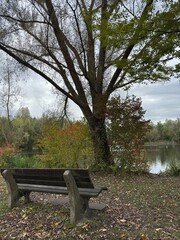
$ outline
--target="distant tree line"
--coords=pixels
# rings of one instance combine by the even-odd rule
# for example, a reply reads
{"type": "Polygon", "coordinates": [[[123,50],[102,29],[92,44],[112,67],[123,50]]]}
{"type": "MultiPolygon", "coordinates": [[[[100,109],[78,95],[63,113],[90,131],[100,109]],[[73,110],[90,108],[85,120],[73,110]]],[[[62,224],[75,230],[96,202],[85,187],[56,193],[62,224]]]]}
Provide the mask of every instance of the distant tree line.
{"type": "Polygon", "coordinates": [[[180,144],[180,118],[176,119],[178,120],[166,120],[164,123],[160,122],[156,123],[158,124],[151,124],[151,130],[147,133],[146,140],[148,142],[152,142],[165,141],[172,142],[180,144]]]}

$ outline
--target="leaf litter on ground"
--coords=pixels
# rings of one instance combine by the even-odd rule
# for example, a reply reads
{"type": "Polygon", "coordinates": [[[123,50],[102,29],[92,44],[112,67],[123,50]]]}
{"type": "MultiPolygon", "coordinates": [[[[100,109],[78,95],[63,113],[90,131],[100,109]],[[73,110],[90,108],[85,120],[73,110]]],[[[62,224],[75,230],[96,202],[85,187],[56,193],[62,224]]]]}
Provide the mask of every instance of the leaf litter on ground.
{"type": "MultiPolygon", "coordinates": [[[[97,198],[92,201],[99,203],[104,203],[107,207],[102,211],[93,211],[92,217],[86,220],[81,224],[75,227],[69,223],[69,219],[70,211],[68,206],[62,206],[52,204],[52,199],[56,198],[56,202],[58,202],[59,195],[36,193],[32,193],[32,197],[33,203],[15,208],[11,210],[6,209],[0,216],[0,239],[4,240],[17,239],[17,240],[24,239],[36,240],[37,239],[45,239],[49,240],[58,239],[78,240],[82,239],[87,240],[112,239],[135,240],[177,240],[180,236],[179,220],[180,212],[179,206],[180,192],[179,193],[180,185],[179,178],[167,176],[139,175],[115,176],[111,174],[107,175],[98,173],[92,173],[93,182],[97,185],[108,186],[108,191],[104,192],[97,198]]],[[[0,178],[0,196],[3,201],[0,200],[0,212],[2,203],[6,199],[7,195],[2,178],[0,178]]]]}

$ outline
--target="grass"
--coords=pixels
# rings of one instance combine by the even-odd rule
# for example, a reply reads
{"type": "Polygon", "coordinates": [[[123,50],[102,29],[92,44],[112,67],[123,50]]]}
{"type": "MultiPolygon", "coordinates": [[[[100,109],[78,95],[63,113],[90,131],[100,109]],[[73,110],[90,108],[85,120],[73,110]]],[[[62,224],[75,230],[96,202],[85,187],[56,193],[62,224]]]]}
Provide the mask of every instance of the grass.
{"type": "Polygon", "coordinates": [[[105,203],[107,208],[103,211],[94,211],[91,219],[87,220],[80,226],[74,227],[69,224],[69,208],[64,208],[57,206],[51,204],[52,195],[44,194],[31,194],[35,203],[14,209],[11,211],[7,211],[7,206],[5,206],[5,200],[7,195],[0,177],[0,181],[2,188],[0,194],[1,198],[0,203],[0,237],[2,240],[9,239],[64,239],[72,240],[77,239],[93,239],[97,240],[102,239],[145,240],[178,240],[180,236],[178,219],[180,214],[179,204],[180,194],[179,190],[180,186],[179,178],[171,176],[155,176],[147,174],[142,175],[114,176],[110,174],[106,175],[96,173],[92,174],[93,182],[98,185],[107,186],[109,190],[99,196],[95,201],[105,203]]]}
{"type": "Polygon", "coordinates": [[[176,163],[171,163],[169,169],[167,171],[170,175],[175,176],[180,176],[180,164],[176,163]]]}
{"type": "Polygon", "coordinates": [[[8,155],[3,158],[3,164],[6,165],[1,167],[12,168],[32,168],[39,167],[40,164],[39,163],[38,159],[34,156],[29,157],[24,155],[19,155],[21,154],[17,155],[16,154],[14,155],[8,155]]]}

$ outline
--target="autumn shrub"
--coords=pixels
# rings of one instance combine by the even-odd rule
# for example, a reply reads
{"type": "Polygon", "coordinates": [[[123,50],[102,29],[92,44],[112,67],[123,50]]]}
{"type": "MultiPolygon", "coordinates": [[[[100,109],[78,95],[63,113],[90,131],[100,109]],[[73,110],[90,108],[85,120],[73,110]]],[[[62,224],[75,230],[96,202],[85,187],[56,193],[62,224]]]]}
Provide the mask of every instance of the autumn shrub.
{"type": "Polygon", "coordinates": [[[148,164],[144,156],[144,140],[147,132],[149,128],[149,121],[145,120],[144,117],[145,112],[142,108],[141,103],[141,99],[134,96],[125,98],[123,101],[120,97],[114,97],[109,101],[107,109],[108,109],[107,114],[107,123],[109,134],[109,139],[111,146],[111,150],[114,160],[115,166],[111,167],[116,170],[119,169],[127,171],[143,171],[148,168],[148,164]]]}
{"type": "Polygon", "coordinates": [[[93,158],[92,149],[92,145],[89,133],[89,129],[85,123],[80,121],[79,121],[68,124],[61,129],[57,122],[52,123],[48,123],[44,126],[41,137],[39,139],[39,145],[42,149],[43,154],[40,156],[41,162],[43,167],[87,167],[90,165],[93,158]]]}

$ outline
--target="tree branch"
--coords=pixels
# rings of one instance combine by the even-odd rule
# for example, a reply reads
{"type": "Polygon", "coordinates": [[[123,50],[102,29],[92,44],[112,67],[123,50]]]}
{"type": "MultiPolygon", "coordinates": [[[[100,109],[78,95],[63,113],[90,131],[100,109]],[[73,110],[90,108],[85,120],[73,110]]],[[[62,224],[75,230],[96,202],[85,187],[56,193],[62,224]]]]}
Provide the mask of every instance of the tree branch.
{"type": "MultiPolygon", "coordinates": [[[[76,9],[75,8],[74,10],[68,0],[67,1],[67,2],[73,13],[75,20],[79,36],[80,40],[83,53],[84,64],[84,68],[82,67],[81,71],[82,69],[85,71],[83,71],[86,77],[87,77],[87,72],[86,61],[86,57],[84,45],[81,32],[79,24],[76,13],[76,9]]],[[[77,4],[76,8],[77,8],[78,5],[79,7],[79,3],[78,0],[76,0],[77,2],[77,4]]]]}
{"type": "Polygon", "coordinates": [[[18,22],[22,24],[26,24],[31,23],[32,25],[32,23],[47,24],[51,24],[49,23],[44,21],[32,20],[24,20],[15,18],[9,15],[4,15],[0,14],[0,17],[6,18],[12,20],[16,22],[18,22]]]}
{"type": "MultiPolygon", "coordinates": [[[[146,18],[147,14],[149,10],[149,7],[153,4],[153,0],[147,0],[146,6],[145,7],[143,11],[139,20],[139,22],[138,26],[137,26],[134,34],[129,42],[132,43],[126,49],[122,58],[122,60],[128,59],[133,49],[138,42],[134,39],[137,39],[137,36],[145,18],[146,18]]],[[[124,68],[117,68],[113,75],[113,76],[106,91],[106,94],[109,95],[111,94],[114,88],[114,85],[116,82],[123,69],[124,68]]]]}
{"type": "Polygon", "coordinates": [[[21,64],[27,67],[35,72],[39,75],[44,78],[59,91],[69,98],[78,105],[81,106],[80,101],[78,99],[71,95],[57,84],[43,72],[33,66],[29,63],[25,61],[21,58],[15,54],[13,52],[9,50],[0,43],[0,49],[7,53],[8,55],[12,57],[21,64]]]}
{"type": "Polygon", "coordinates": [[[95,50],[93,34],[92,27],[92,8],[94,4],[92,0],[89,10],[86,6],[84,0],[81,0],[81,2],[82,6],[79,6],[82,13],[83,13],[82,16],[86,25],[87,33],[87,39],[88,37],[87,44],[87,55],[88,73],[87,72],[90,85],[90,88],[92,96],[93,97],[95,92],[96,92],[95,84],[96,82],[96,76],[95,57],[95,50]]]}
{"type": "Polygon", "coordinates": [[[97,75],[97,84],[96,89],[98,93],[102,93],[103,86],[103,82],[105,66],[106,51],[106,47],[107,31],[106,32],[107,28],[108,20],[109,18],[107,12],[107,0],[102,0],[101,17],[101,22],[100,42],[99,59],[97,75]]]}
{"type": "Polygon", "coordinates": [[[84,89],[80,80],[77,73],[76,72],[75,67],[69,52],[66,45],[66,40],[62,31],[59,26],[59,23],[51,0],[46,0],[46,4],[49,14],[50,18],[54,31],[56,38],[63,55],[67,65],[70,70],[70,74],[76,87],[78,93],[81,99],[81,101],[88,105],[84,90],[84,89]]]}

